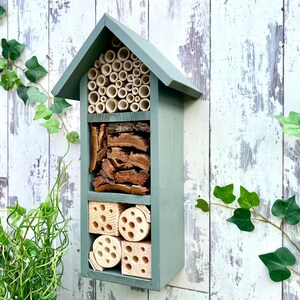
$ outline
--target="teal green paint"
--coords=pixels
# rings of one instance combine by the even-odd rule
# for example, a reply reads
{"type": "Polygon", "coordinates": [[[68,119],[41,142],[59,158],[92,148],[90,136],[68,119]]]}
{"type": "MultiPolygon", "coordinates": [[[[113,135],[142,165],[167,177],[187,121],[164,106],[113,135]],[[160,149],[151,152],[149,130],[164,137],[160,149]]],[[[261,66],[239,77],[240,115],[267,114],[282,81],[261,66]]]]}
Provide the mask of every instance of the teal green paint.
{"type": "Polygon", "coordinates": [[[89,114],[88,117],[88,122],[92,123],[93,122],[118,122],[135,121],[150,120],[150,112],[148,111],[144,112],[140,111],[138,112],[125,112],[109,114],[105,113],[98,115],[100,114],[89,114]]]}
{"type": "Polygon", "coordinates": [[[54,87],[52,91],[53,95],[70,99],[79,100],[79,83],[82,77],[93,64],[99,55],[107,49],[113,34],[117,36],[132,52],[138,56],[141,61],[166,85],[197,99],[201,96],[201,92],[163,55],[149,42],[133,31],[105,13],[103,16],[63,74],[58,82],[54,87]]]}

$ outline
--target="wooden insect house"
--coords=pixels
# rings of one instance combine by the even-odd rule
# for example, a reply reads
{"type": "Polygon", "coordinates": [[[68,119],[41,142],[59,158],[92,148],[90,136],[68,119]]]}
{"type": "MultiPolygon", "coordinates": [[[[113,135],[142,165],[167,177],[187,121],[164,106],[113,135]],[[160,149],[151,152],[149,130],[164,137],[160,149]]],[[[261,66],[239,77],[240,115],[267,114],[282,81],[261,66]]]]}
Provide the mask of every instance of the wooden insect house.
{"type": "Polygon", "coordinates": [[[80,101],[81,153],[81,274],[90,278],[109,281],[147,289],[159,290],[171,280],[184,264],[183,131],[183,101],[186,96],[197,99],[201,94],[157,49],[146,40],[116,20],[105,14],[90,35],[51,92],[56,96],[80,101]]]}

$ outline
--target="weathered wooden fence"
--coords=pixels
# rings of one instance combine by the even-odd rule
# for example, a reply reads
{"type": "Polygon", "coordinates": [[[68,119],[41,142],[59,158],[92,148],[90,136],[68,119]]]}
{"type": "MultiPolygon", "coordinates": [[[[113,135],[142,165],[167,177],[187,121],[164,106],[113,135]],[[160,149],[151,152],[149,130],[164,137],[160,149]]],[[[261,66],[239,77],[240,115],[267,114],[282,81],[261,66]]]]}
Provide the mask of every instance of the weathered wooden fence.
{"type": "MultiPolygon", "coordinates": [[[[85,279],[80,277],[79,217],[80,189],[80,152],[78,146],[73,146],[71,154],[73,161],[68,173],[69,183],[63,191],[63,211],[68,218],[71,243],[65,262],[64,286],[69,290],[61,289],[59,299],[173,300],[214,299],[234,300],[249,299],[282,299],[287,300],[300,299],[300,287],[299,278],[293,277],[282,285],[269,280],[266,269],[258,258],[258,254],[273,251],[282,245],[290,246],[279,233],[266,225],[258,224],[256,232],[242,233],[234,226],[225,221],[229,212],[215,207],[210,214],[205,214],[194,208],[197,195],[210,199],[214,185],[234,183],[259,192],[263,203],[261,211],[268,215],[273,201],[281,196],[300,195],[300,142],[294,138],[283,136],[279,125],[273,116],[291,111],[300,111],[300,0],[218,0],[168,0],[164,1],[126,0],[54,0],[1,0],[0,4],[7,8],[8,16],[2,20],[0,27],[1,37],[15,38],[28,46],[23,60],[36,54],[43,65],[48,66],[49,76],[43,80],[43,85],[51,89],[101,16],[106,12],[121,21],[153,43],[176,65],[183,71],[204,94],[200,101],[186,102],[184,130],[185,154],[185,240],[186,260],[185,269],[161,292],[146,291],[109,283],[85,279]]],[[[15,94],[0,92],[0,192],[1,208],[17,200],[24,205],[30,206],[44,198],[56,170],[57,162],[66,146],[61,135],[53,136],[49,139],[44,130],[32,121],[33,111],[25,107],[15,94]]],[[[79,104],[75,102],[66,117],[67,126],[79,129],[79,104]]],[[[295,231],[294,238],[299,240],[299,232],[295,231]]]]}

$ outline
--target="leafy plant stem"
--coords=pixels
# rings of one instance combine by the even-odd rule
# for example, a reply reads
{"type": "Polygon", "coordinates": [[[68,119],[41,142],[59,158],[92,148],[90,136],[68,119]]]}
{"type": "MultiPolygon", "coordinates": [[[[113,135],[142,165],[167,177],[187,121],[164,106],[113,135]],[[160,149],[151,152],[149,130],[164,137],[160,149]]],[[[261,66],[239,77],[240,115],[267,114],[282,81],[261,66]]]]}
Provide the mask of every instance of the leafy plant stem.
{"type": "Polygon", "coordinates": [[[296,269],[294,269],[290,267],[288,267],[290,270],[291,271],[297,275],[300,276],[300,272],[295,270],[296,269]]]}
{"type": "Polygon", "coordinates": [[[9,59],[8,58],[8,62],[14,66],[16,68],[22,71],[23,72],[24,72],[28,69],[23,68],[15,63],[13,60],[9,59]]]}
{"type": "Polygon", "coordinates": [[[218,206],[233,210],[235,210],[235,208],[233,207],[231,207],[227,205],[220,204],[220,203],[213,202],[209,204],[211,205],[218,206]]]}

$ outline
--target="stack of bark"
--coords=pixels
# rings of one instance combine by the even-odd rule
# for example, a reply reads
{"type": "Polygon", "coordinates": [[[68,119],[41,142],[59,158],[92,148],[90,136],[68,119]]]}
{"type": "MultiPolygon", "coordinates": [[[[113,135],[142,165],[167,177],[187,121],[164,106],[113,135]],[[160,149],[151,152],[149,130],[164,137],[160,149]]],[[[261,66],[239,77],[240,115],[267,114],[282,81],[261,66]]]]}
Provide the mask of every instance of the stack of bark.
{"type": "Polygon", "coordinates": [[[120,123],[104,123],[91,125],[91,160],[89,170],[91,172],[96,172],[97,176],[93,180],[93,185],[96,192],[115,191],[131,194],[142,195],[149,194],[150,190],[150,127],[147,122],[124,122],[120,123]]]}

